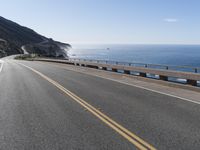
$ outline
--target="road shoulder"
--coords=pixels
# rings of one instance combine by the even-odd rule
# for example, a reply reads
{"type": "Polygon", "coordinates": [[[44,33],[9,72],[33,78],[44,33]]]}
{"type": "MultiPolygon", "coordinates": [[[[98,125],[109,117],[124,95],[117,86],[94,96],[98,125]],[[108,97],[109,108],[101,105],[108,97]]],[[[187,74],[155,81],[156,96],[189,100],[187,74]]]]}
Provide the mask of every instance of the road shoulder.
{"type": "Polygon", "coordinates": [[[167,82],[153,79],[138,77],[139,76],[126,75],[118,73],[116,73],[108,71],[99,70],[90,68],[75,66],[64,64],[53,63],[45,62],[39,62],[42,63],[47,63],[55,66],[58,67],[69,70],[85,74],[102,78],[117,82],[131,86],[137,87],[146,90],[170,96],[195,103],[198,104],[200,104],[200,98],[199,100],[200,94],[200,88],[187,85],[179,85],[181,84],[167,82]]]}

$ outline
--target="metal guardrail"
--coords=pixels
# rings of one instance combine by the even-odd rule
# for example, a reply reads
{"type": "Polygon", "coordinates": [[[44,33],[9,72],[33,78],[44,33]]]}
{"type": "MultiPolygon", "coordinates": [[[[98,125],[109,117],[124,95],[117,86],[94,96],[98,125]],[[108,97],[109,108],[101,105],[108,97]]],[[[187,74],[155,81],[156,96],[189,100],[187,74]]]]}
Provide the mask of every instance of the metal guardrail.
{"type": "Polygon", "coordinates": [[[200,67],[197,67],[183,66],[168,65],[154,64],[141,63],[127,62],[121,62],[115,61],[99,60],[85,59],[71,58],[68,60],[73,61],[91,62],[105,64],[117,65],[132,66],[137,67],[141,67],[153,69],[160,69],[167,70],[178,71],[187,72],[196,73],[200,73],[200,67]]]}
{"type": "Polygon", "coordinates": [[[35,60],[52,62],[69,64],[79,66],[83,66],[98,69],[106,70],[110,70],[114,72],[121,72],[125,74],[130,74],[134,75],[134,73],[135,73],[140,76],[144,77],[148,77],[152,75],[158,76],[160,80],[169,81],[170,81],[170,78],[174,78],[187,80],[186,81],[186,83],[195,86],[197,86],[199,81],[200,81],[200,73],[198,72],[200,68],[191,67],[183,66],[172,66],[151,64],[137,63],[120,62],[112,61],[99,60],[79,59],[55,59],[41,58],[37,58],[33,60],[35,60]],[[177,70],[177,68],[182,69],[186,69],[184,70],[177,70]]]}

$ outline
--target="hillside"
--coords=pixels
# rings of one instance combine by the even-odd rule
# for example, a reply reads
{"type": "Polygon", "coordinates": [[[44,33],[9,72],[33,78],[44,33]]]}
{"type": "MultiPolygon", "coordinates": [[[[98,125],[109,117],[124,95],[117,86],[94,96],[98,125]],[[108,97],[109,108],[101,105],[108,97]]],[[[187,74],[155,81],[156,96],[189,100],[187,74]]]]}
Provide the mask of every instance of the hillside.
{"type": "Polygon", "coordinates": [[[36,53],[40,55],[55,57],[56,56],[63,57],[67,57],[67,55],[66,50],[70,47],[71,47],[69,44],[61,43],[45,37],[26,27],[24,27],[12,21],[6,19],[0,16],[0,57],[15,54],[20,54],[25,52],[23,51],[30,53],[36,53]]]}

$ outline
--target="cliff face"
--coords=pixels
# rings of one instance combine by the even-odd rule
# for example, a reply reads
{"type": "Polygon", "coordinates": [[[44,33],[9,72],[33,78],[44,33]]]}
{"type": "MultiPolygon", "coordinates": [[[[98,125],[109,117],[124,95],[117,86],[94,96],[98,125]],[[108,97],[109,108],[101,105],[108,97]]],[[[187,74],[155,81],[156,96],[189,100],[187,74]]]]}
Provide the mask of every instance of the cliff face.
{"type": "Polygon", "coordinates": [[[2,39],[0,39],[0,57],[2,57],[6,55],[5,50],[7,50],[8,44],[7,46],[7,41],[6,41],[2,39]]]}
{"type": "Polygon", "coordinates": [[[67,51],[71,46],[68,44],[63,43],[55,41],[54,41],[51,39],[47,39],[44,41],[39,43],[31,44],[27,44],[23,46],[22,45],[22,49],[26,51],[28,53],[34,53],[38,54],[42,56],[49,57],[58,57],[65,58],[69,57],[67,55],[67,51]]]}
{"type": "Polygon", "coordinates": [[[29,53],[37,53],[41,55],[56,57],[54,56],[67,57],[66,50],[71,47],[69,44],[61,43],[45,37],[26,27],[24,27],[16,23],[6,19],[0,16],[0,57],[7,55],[17,54],[24,53],[24,50],[28,52],[29,53]]]}

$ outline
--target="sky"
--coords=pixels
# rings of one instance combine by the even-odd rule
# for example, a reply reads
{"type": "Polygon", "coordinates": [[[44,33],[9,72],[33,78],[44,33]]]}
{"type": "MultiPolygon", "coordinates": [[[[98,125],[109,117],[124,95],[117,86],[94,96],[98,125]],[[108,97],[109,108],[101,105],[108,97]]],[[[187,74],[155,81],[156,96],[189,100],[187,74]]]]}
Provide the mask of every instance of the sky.
{"type": "Polygon", "coordinates": [[[102,43],[111,44],[200,44],[200,0],[0,0],[0,16],[7,18],[20,24],[31,28],[37,32],[47,37],[72,44],[104,44],[102,43]]]}

